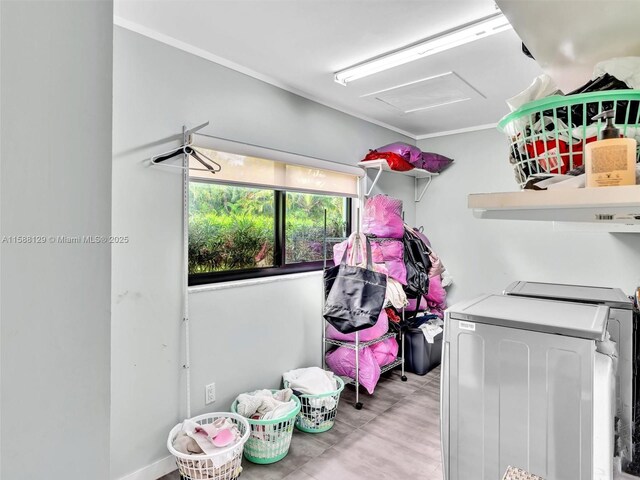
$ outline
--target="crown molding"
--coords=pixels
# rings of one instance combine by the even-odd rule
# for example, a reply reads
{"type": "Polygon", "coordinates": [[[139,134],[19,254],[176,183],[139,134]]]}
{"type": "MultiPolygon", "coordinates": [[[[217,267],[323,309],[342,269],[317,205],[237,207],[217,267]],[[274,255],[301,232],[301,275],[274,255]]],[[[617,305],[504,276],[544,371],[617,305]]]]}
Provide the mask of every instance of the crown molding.
{"type": "Polygon", "coordinates": [[[388,124],[360,114],[345,109],[322,100],[310,94],[293,87],[270,76],[262,74],[251,69],[205,50],[162,33],[145,26],[118,16],[114,16],[114,25],[134,32],[157,41],[194,55],[269,84],[324,106],[367,122],[395,132],[417,141],[416,135],[388,124]]]}
{"type": "Polygon", "coordinates": [[[453,130],[437,132],[414,136],[416,141],[432,138],[447,136],[478,131],[492,129],[497,127],[497,123],[492,123],[488,124],[485,124],[462,128],[453,130]]]}

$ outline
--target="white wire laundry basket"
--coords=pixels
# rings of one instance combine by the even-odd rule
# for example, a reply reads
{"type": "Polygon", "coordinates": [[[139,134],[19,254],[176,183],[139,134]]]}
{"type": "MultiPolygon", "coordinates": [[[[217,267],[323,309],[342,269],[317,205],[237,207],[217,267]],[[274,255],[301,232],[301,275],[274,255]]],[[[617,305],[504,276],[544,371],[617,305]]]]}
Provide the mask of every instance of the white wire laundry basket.
{"type": "Polygon", "coordinates": [[[244,447],[249,437],[250,428],[246,419],[239,415],[227,412],[217,412],[196,416],[190,420],[201,425],[212,424],[216,419],[223,418],[231,420],[239,430],[241,435],[240,441],[228,447],[219,449],[216,453],[211,455],[201,454],[185,454],[178,451],[173,447],[173,442],[182,428],[182,423],[175,426],[170,432],[167,442],[167,447],[171,454],[175,457],[178,470],[183,480],[234,480],[238,478],[243,470],[241,465],[244,447]]]}
{"type": "MultiPolygon", "coordinates": [[[[339,377],[335,376],[338,388],[334,391],[316,395],[306,394],[297,394],[300,400],[301,408],[296,418],[295,425],[298,430],[308,433],[322,433],[332,428],[337,414],[340,395],[345,385],[343,380],[339,377]]],[[[284,381],[284,387],[289,389],[289,382],[284,381]]]]}

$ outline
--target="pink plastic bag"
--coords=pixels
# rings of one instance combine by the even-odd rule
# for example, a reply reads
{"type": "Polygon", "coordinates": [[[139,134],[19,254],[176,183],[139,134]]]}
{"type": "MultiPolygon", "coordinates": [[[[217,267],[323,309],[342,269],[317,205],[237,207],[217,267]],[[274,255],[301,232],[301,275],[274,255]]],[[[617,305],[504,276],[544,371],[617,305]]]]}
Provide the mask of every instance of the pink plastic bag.
{"type": "Polygon", "coordinates": [[[395,338],[389,338],[381,342],[375,344],[370,347],[373,354],[379,366],[382,367],[387,365],[395,361],[398,355],[399,348],[398,343],[395,338]]]}
{"type": "Polygon", "coordinates": [[[367,200],[365,204],[363,220],[363,231],[367,234],[372,234],[379,237],[402,239],[404,232],[404,226],[402,218],[402,201],[383,195],[376,195],[367,200]]]}
{"type": "Polygon", "coordinates": [[[381,250],[382,256],[388,271],[388,275],[400,283],[406,286],[406,266],[404,260],[404,245],[402,241],[392,240],[385,240],[378,242],[371,242],[374,244],[378,244],[381,250]]]}
{"type": "MultiPolygon", "coordinates": [[[[379,272],[388,274],[392,278],[406,286],[406,266],[404,262],[404,246],[401,241],[391,240],[370,242],[372,249],[372,259],[374,263],[374,269],[379,272]],[[384,264],[385,269],[378,269],[375,264],[384,264]]],[[[348,245],[348,239],[333,246],[333,257],[335,265],[339,264],[343,254],[348,245]]]]}
{"type": "MultiPolygon", "coordinates": [[[[380,377],[381,371],[380,367],[369,346],[360,350],[359,359],[359,383],[367,390],[369,394],[373,394],[376,385],[380,377]]],[[[340,347],[326,354],[326,362],[328,367],[337,375],[351,378],[355,378],[355,350],[344,347],[340,347]]]]}
{"type": "MultiPolygon", "coordinates": [[[[372,249],[372,258],[374,271],[388,275],[389,273],[386,264],[384,263],[384,259],[381,248],[374,242],[370,242],[372,249]]],[[[333,259],[334,265],[338,265],[340,262],[345,251],[345,248],[349,248],[349,240],[346,240],[333,246],[333,259]]],[[[357,263],[361,262],[361,254],[357,252],[358,257],[356,260],[357,263]]]]}
{"type": "Polygon", "coordinates": [[[442,286],[442,284],[440,276],[437,276],[430,279],[430,283],[429,290],[428,294],[426,295],[427,305],[430,309],[436,307],[440,310],[444,310],[446,307],[446,298],[447,294],[446,290],[442,286]]]}
{"type": "MultiPolygon", "coordinates": [[[[387,333],[389,329],[388,316],[383,308],[375,325],[369,328],[358,331],[360,341],[368,341],[373,340],[387,333]]],[[[344,341],[355,342],[355,333],[346,334],[339,332],[336,328],[329,324],[326,326],[326,337],[330,339],[344,341]]]]}
{"type": "MultiPolygon", "coordinates": [[[[346,249],[349,245],[349,239],[342,242],[334,245],[333,250],[333,260],[335,265],[339,264],[346,249]]],[[[375,263],[384,263],[384,258],[383,251],[381,247],[378,242],[371,242],[372,260],[375,263]]]]}

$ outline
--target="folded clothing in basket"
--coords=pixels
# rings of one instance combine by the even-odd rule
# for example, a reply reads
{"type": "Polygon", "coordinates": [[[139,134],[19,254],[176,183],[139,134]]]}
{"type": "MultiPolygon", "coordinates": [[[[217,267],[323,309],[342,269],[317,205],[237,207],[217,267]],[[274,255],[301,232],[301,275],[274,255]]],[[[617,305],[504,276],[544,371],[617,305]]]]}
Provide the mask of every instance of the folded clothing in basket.
{"type": "Polygon", "coordinates": [[[265,389],[239,395],[237,398],[237,413],[247,418],[263,420],[270,420],[285,417],[297,407],[297,404],[291,400],[293,391],[289,388],[274,392],[265,389]]]}

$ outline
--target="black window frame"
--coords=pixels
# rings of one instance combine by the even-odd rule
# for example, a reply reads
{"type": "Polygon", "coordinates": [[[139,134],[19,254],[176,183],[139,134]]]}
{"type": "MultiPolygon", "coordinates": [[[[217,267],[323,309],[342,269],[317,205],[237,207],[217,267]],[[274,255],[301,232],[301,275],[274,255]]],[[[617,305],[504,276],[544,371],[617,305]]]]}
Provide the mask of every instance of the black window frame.
{"type": "MultiPolygon", "coordinates": [[[[274,223],[275,227],[274,250],[274,267],[260,267],[217,272],[200,273],[188,275],[188,286],[195,286],[225,282],[278,276],[296,273],[319,271],[323,269],[324,261],[302,262],[290,264],[286,264],[286,193],[299,193],[317,195],[323,195],[335,197],[342,197],[346,199],[346,232],[347,236],[352,233],[353,211],[353,204],[354,198],[346,195],[332,194],[320,192],[267,188],[257,185],[239,184],[238,187],[255,188],[260,188],[264,190],[270,190],[274,192],[274,223]]],[[[223,185],[223,183],[210,182],[197,180],[190,180],[190,182],[216,184],[223,185]]],[[[328,256],[328,260],[333,257],[328,256]]]]}

